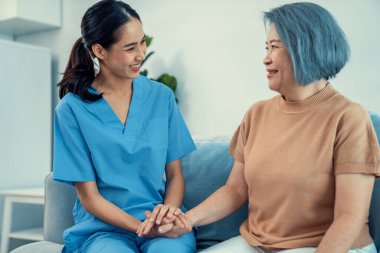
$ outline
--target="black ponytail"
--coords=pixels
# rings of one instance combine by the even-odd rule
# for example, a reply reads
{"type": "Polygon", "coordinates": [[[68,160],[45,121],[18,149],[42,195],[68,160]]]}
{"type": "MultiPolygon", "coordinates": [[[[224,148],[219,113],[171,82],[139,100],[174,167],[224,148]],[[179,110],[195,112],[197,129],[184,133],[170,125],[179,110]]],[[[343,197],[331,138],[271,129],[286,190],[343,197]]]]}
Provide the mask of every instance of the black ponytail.
{"type": "Polygon", "coordinates": [[[58,83],[59,91],[59,96],[61,99],[69,92],[76,94],[83,100],[89,102],[93,102],[98,100],[103,96],[89,91],[95,77],[95,73],[94,64],[92,58],[92,45],[97,44],[101,45],[103,48],[108,49],[119,40],[119,28],[128,22],[132,18],[136,18],[141,22],[138,13],[127,4],[121,1],[113,0],[102,0],[90,7],[83,16],[81,24],[81,29],[82,37],[75,42],[70,55],[62,80],[58,83]]]}
{"type": "Polygon", "coordinates": [[[79,95],[81,99],[88,102],[92,102],[100,99],[103,96],[88,91],[94,80],[95,72],[93,62],[89,52],[84,46],[81,36],[74,44],[62,79],[58,84],[59,88],[59,96],[61,99],[69,92],[79,95]]]}

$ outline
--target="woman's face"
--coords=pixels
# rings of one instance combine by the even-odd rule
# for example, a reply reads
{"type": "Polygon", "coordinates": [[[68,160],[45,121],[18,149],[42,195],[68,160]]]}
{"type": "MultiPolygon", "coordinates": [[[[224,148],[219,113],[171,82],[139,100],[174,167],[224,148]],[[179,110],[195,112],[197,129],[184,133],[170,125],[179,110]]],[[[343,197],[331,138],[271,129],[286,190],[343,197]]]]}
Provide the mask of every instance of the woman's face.
{"type": "Polygon", "coordinates": [[[141,64],[145,57],[145,54],[147,49],[145,37],[141,22],[135,18],[131,18],[129,22],[119,28],[119,41],[113,44],[109,49],[105,50],[104,58],[102,59],[101,66],[101,70],[110,74],[118,78],[125,79],[133,79],[139,76],[141,64]]]}
{"type": "Polygon", "coordinates": [[[294,73],[290,57],[287,50],[281,40],[277,32],[275,25],[272,23],[269,27],[266,45],[267,53],[263,61],[266,67],[268,81],[268,85],[271,90],[276,91],[282,94],[292,85],[296,84],[294,73]]]}

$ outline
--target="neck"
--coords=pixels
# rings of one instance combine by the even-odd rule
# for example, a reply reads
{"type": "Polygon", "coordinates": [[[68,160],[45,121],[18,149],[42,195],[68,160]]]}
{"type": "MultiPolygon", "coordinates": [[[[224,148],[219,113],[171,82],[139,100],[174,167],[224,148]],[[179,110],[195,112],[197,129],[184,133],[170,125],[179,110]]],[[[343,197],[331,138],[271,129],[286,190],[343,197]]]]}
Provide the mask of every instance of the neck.
{"type": "Polygon", "coordinates": [[[132,84],[133,80],[131,79],[123,79],[108,77],[107,78],[101,75],[97,75],[93,83],[93,87],[100,93],[107,96],[107,95],[122,96],[129,96],[132,92],[132,84]]]}
{"type": "Polygon", "coordinates": [[[321,79],[316,81],[305,86],[297,85],[295,85],[289,88],[287,92],[281,93],[281,94],[285,99],[286,101],[293,102],[298,102],[306,99],[314,95],[323,89],[328,83],[325,79],[321,79]]]}

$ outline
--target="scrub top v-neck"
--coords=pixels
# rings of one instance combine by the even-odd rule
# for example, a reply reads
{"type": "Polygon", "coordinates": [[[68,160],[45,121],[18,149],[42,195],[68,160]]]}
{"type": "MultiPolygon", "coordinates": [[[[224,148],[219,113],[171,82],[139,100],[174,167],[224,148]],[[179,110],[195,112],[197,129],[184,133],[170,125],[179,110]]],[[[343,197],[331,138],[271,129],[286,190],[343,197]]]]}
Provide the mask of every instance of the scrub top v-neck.
{"type": "MultiPolygon", "coordinates": [[[[103,97],[100,101],[99,109],[99,113],[101,114],[105,124],[112,126],[121,130],[123,134],[127,135],[132,136],[134,135],[137,127],[137,123],[143,106],[142,102],[143,94],[143,90],[140,84],[136,86],[136,81],[132,83],[133,91],[128,114],[127,115],[125,124],[123,124],[107,101],[103,97]]],[[[95,90],[91,91],[98,94],[95,90]]]]}
{"type": "MultiPolygon", "coordinates": [[[[66,183],[73,185],[77,182],[95,181],[102,196],[139,220],[143,220],[145,210],[152,210],[158,203],[163,203],[165,191],[164,171],[166,163],[179,159],[195,149],[194,143],[177,106],[173,92],[168,87],[141,76],[133,80],[133,94],[125,126],[120,120],[109,105],[103,98],[91,103],[82,101],[78,96],[71,93],[66,94],[55,109],[54,126],[54,150],[53,171],[54,179],[66,183]]],[[[99,231],[108,231],[127,232],[112,226],[98,219],[86,211],[77,198],[73,211],[75,225],[64,232],[65,247],[73,253],[86,240],[93,234],[99,231]]]]}

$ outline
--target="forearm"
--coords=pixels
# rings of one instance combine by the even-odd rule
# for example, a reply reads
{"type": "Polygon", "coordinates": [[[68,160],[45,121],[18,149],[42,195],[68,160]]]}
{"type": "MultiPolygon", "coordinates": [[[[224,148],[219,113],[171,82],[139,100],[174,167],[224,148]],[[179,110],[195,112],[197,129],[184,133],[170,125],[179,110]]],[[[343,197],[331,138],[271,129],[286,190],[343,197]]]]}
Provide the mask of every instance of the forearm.
{"type": "Polygon", "coordinates": [[[166,191],[164,200],[164,204],[170,205],[173,206],[180,208],[181,205],[183,200],[185,186],[184,185],[184,180],[182,174],[181,175],[177,175],[167,181],[166,187],[166,191]]]}
{"type": "Polygon", "coordinates": [[[219,220],[227,216],[235,211],[242,206],[247,199],[247,197],[245,194],[241,194],[231,187],[226,185],[216,191],[204,201],[193,209],[189,210],[186,214],[191,220],[194,224],[194,226],[200,226],[209,224],[219,220]]]}
{"type": "Polygon", "coordinates": [[[316,253],[332,253],[330,252],[339,253],[344,253],[348,252],[351,247],[360,233],[363,227],[364,222],[363,219],[358,218],[353,215],[347,214],[343,214],[335,220],[327,231],[316,251],[316,253]]]}
{"type": "Polygon", "coordinates": [[[112,203],[107,200],[99,194],[99,195],[87,197],[81,199],[82,204],[87,211],[105,222],[112,225],[132,232],[136,232],[141,223],[141,222],[132,216],[128,214],[118,207],[112,203]]]}

